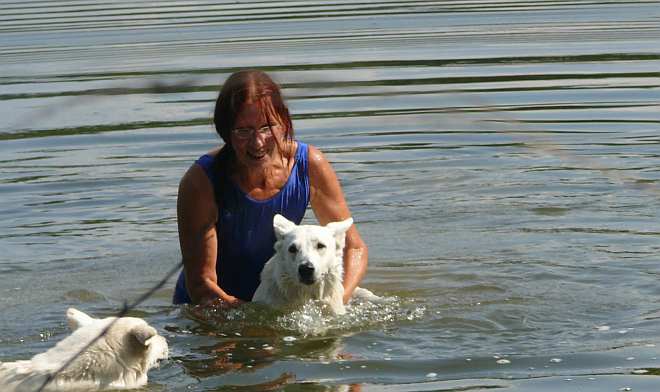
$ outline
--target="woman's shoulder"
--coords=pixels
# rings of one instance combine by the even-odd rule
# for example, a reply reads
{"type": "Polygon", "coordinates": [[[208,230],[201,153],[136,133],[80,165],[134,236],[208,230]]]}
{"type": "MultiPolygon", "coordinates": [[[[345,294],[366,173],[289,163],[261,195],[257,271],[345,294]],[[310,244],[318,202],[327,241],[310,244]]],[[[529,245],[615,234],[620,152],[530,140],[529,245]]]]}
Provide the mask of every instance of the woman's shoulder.
{"type": "Polygon", "coordinates": [[[218,157],[221,154],[222,148],[218,147],[209,151],[198,158],[194,163],[203,166],[207,163],[212,164],[218,157]]]}
{"type": "Polygon", "coordinates": [[[204,188],[210,187],[210,181],[203,167],[196,163],[193,163],[187,170],[182,177],[180,181],[179,186],[180,190],[200,190],[204,188]]]}
{"type": "Polygon", "coordinates": [[[332,185],[337,181],[336,174],[331,164],[321,150],[311,145],[308,145],[308,169],[310,184],[313,189],[320,188],[325,188],[332,185]]]}
{"type": "Polygon", "coordinates": [[[322,159],[323,155],[321,151],[316,147],[310,144],[299,142],[298,143],[298,147],[296,151],[299,152],[302,150],[305,154],[306,155],[306,159],[311,162],[311,161],[315,160],[322,159]]]}
{"type": "Polygon", "coordinates": [[[214,192],[213,187],[206,175],[203,168],[198,165],[194,164],[186,171],[180,182],[177,197],[177,217],[179,224],[179,233],[185,232],[189,233],[209,227],[217,220],[217,207],[215,203],[214,192]]]}
{"type": "Polygon", "coordinates": [[[322,168],[330,165],[329,162],[321,150],[314,146],[307,143],[307,158],[309,163],[310,173],[317,171],[322,168]]]}
{"type": "Polygon", "coordinates": [[[212,190],[212,179],[210,175],[214,172],[215,161],[222,148],[216,148],[199,157],[187,170],[180,182],[180,189],[189,189],[203,192],[207,190],[212,190]]]}
{"type": "Polygon", "coordinates": [[[326,222],[338,220],[336,215],[337,208],[341,209],[346,207],[341,185],[339,181],[336,173],[331,164],[322,152],[316,148],[310,145],[309,152],[309,180],[310,186],[312,207],[320,221],[326,222]]]}
{"type": "Polygon", "coordinates": [[[219,154],[222,149],[220,146],[209,151],[205,154],[203,155],[208,156],[214,158],[219,154]]]}

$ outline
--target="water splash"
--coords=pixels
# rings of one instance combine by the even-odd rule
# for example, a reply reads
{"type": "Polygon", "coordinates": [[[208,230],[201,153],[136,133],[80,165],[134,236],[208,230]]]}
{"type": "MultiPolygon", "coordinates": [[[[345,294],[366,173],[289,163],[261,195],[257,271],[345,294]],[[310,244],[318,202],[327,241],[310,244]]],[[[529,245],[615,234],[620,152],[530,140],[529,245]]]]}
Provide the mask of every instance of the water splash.
{"type": "Polygon", "coordinates": [[[249,303],[237,308],[227,308],[221,305],[184,307],[183,311],[185,315],[196,320],[204,327],[222,335],[251,337],[280,335],[295,336],[328,336],[337,335],[384,326],[390,324],[418,320],[422,318],[426,312],[426,307],[408,300],[403,300],[397,297],[388,297],[377,302],[365,301],[353,301],[346,308],[347,312],[343,315],[334,315],[329,312],[324,304],[319,301],[309,301],[301,307],[290,311],[278,311],[259,304],[249,303]]]}
{"type": "Polygon", "coordinates": [[[282,329],[296,332],[304,336],[315,336],[346,332],[353,332],[357,330],[369,329],[387,324],[403,321],[411,321],[422,318],[426,310],[424,306],[416,306],[411,303],[407,303],[396,297],[390,297],[377,302],[363,301],[351,303],[346,309],[346,314],[337,317],[326,312],[322,304],[313,301],[309,302],[299,309],[279,317],[277,325],[282,329]]]}

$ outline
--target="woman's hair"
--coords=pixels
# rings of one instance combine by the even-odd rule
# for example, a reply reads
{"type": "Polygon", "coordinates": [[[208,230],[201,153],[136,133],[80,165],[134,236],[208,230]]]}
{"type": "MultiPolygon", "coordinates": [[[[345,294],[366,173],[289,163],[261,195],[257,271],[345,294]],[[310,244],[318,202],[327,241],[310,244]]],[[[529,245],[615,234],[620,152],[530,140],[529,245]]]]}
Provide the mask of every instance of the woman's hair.
{"type": "MultiPolygon", "coordinates": [[[[256,103],[261,109],[267,119],[275,118],[282,128],[285,141],[293,140],[293,127],[289,112],[281,94],[279,86],[264,72],[257,70],[243,70],[234,73],[227,79],[221,89],[215,105],[214,116],[214,122],[216,131],[225,143],[223,150],[233,151],[231,143],[231,131],[234,127],[238,113],[246,103],[256,103]]],[[[277,137],[278,150],[282,151],[282,147],[277,137]]]]}

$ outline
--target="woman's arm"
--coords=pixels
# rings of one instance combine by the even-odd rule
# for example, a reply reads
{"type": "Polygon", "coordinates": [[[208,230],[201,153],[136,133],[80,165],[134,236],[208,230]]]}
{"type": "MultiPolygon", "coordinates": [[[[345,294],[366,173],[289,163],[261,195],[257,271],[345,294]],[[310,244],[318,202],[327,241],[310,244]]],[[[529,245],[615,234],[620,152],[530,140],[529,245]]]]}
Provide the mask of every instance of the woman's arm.
{"type": "MultiPolygon", "coordinates": [[[[335,172],[323,154],[313,146],[309,146],[309,170],[312,208],[320,224],[325,225],[330,222],[340,221],[351,217],[351,215],[335,172]]],[[[366,273],[368,261],[368,249],[361,237],[355,225],[353,225],[346,234],[346,244],[344,252],[344,277],[343,281],[344,291],[344,303],[348,302],[353,292],[366,273]]]]}
{"type": "Polygon", "coordinates": [[[217,246],[218,242],[215,226],[217,220],[218,212],[214,197],[213,189],[209,180],[201,167],[195,164],[186,173],[180,182],[177,203],[177,211],[179,238],[183,260],[186,283],[188,293],[194,304],[204,304],[219,298],[231,305],[236,305],[243,302],[224,292],[218,285],[216,269],[217,246]]]}

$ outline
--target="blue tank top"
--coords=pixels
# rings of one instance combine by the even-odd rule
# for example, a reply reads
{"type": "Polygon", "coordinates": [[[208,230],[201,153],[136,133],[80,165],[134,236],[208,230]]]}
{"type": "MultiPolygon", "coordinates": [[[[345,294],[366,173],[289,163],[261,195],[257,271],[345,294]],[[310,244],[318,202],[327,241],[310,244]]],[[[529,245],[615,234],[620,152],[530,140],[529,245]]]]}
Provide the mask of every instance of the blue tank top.
{"type": "MultiPolygon", "coordinates": [[[[215,156],[204,155],[196,161],[204,170],[213,186],[218,213],[218,219],[216,226],[218,245],[216,268],[219,286],[226,292],[245,301],[250,301],[260,282],[260,273],[264,265],[274,253],[275,234],[273,228],[273,218],[275,214],[281,214],[298,225],[302,220],[310,200],[310,189],[308,171],[308,145],[297,141],[297,149],[293,168],[283,188],[274,196],[265,200],[257,200],[250,197],[237,186],[226,171],[227,165],[222,151],[215,156]]],[[[191,303],[186,289],[183,271],[179,276],[173,298],[173,304],[191,303]]]]}

